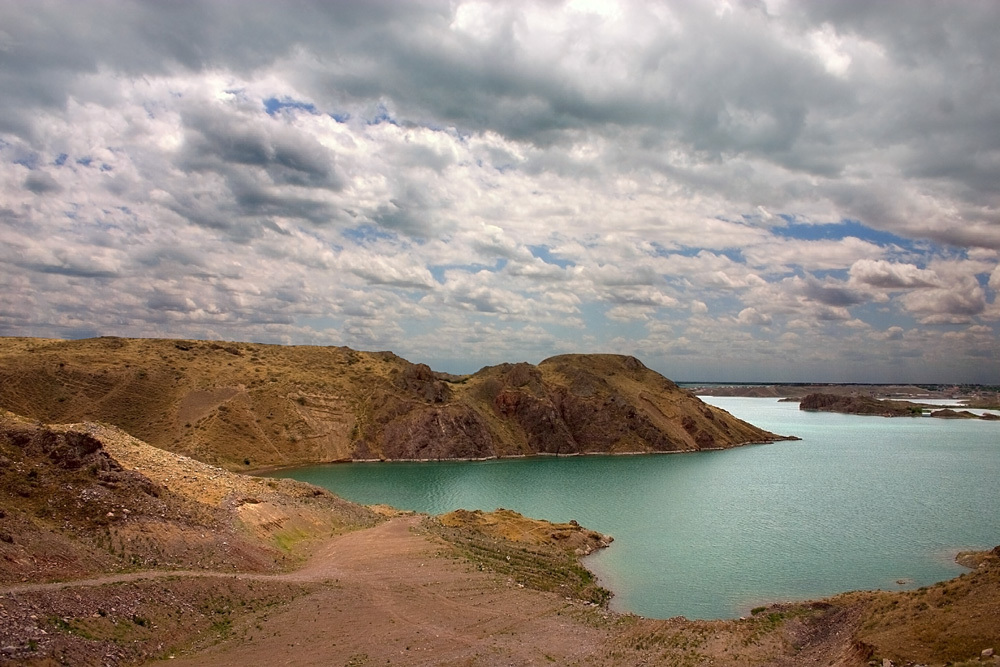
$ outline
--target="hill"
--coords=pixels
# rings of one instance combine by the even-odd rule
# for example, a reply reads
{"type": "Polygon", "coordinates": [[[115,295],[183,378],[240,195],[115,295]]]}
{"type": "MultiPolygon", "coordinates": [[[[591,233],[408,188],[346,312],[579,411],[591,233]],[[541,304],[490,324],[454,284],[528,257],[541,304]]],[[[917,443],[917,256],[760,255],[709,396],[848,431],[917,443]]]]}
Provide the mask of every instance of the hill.
{"type": "Polygon", "coordinates": [[[532,365],[525,363],[490,366],[470,376],[450,376],[401,358],[390,352],[361,352],[341,347],[288,346],[185,340],[99,338],[73,341],[0,337],[0,408],[52,423],[98,421],[112,424],[152,445],[233,470],[348,460],[482,458],[546,454],[671,452],[721,448],[780,439],[703,402],[632,357],[613,355],[563,355],[532,365]]]}

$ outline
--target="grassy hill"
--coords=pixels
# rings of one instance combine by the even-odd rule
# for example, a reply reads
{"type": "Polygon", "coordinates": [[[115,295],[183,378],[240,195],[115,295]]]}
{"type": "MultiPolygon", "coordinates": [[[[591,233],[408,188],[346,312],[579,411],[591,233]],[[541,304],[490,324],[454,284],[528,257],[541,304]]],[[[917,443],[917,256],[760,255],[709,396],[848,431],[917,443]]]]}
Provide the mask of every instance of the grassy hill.
{"type": "Polygon", "coordinates": [[[388,352],[362,352],[340,347],[288,346],[203,341],[105,338],[72,341],[0,337],[0,408],[52,423],[98,421],[111,424],[155,446],[235,470],[343,460],[481,458],[537,454],[669,452],[729,447],[780,438],[708,405],[631,357],[612,355],[565,355],[546,360],[537,366],[524,363],[490,366],[470,376],[440,374],[388,352]]]}

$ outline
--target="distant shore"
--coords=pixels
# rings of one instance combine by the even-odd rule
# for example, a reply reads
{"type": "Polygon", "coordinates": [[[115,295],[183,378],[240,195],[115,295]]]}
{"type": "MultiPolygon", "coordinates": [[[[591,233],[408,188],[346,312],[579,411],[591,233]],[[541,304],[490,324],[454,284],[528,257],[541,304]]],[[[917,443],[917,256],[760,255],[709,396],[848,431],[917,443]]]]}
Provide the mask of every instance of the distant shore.
{"type": "Polygon", "coordinates": [[[989,385],[924,385],[890,384],[824,383],[680,383],[682,387],[699,396],[776,398],[799,399],[811,394],[827,394],[841,396],[862,397],[881,400],[892,399],[919,401],[924,400],[950,400],[964,408],[1000,409],[1000,387],[989,385]]]}

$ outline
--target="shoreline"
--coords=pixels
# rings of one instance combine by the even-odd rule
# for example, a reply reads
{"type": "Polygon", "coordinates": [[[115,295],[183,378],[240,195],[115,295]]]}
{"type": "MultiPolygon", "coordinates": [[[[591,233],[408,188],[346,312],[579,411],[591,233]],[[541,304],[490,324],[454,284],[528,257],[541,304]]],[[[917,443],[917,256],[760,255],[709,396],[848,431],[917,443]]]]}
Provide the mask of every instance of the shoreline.
{"type": "Polygon", "coordinates": [[[355,463],[377,463],[381,464],[408,463],[480,462],[544,458],[568,458],[594,456],[614,457],[695,454],[703,452],[712,452],[725,451],[742,447],[773,444],[777,442],[787,442],[802,441],[798,436],[781,436],[773,439],[747,441],[728,447],[710,447],[688,450],[629,452],[583,452],[561,453],[541,452],[529,454],[517,454],[483,457],[415,458],[393,458],[340,459],[322,462],[304,463],[235,470],[229,472],[254,476],[268,476],[272,473],[310,467],[345,465],[355,463]]]}

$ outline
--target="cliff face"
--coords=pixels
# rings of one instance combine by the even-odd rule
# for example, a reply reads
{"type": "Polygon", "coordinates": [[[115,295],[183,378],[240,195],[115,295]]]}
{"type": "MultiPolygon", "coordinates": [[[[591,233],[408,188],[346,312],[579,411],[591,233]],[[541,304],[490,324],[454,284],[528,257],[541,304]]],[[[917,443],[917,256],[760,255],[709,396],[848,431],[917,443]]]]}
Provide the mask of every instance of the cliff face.
{"type": "Polygon", "coordinates": [[[523,363],[487,367],[470,376],[446,376],[387,352],[369,353],[334,347],[299,347],[217,342],[104,338],[75,341],[0,338],[0,407],[48,422],[105,421],[158,447],[236,469],[356,459],[413,459],[476,458],[538,454],[615,453],[690,451],[774,440],[780,437],[756,428],[706,404],[631,357],[612,355],[562,355],[534,365],[523,363]]]}

